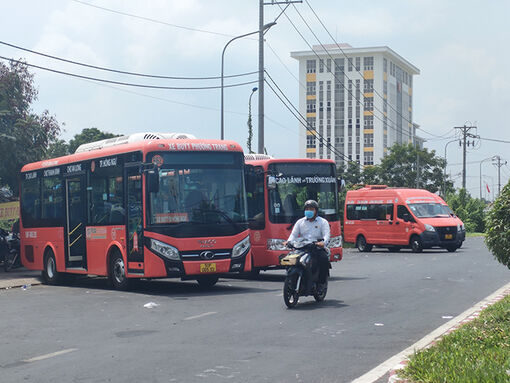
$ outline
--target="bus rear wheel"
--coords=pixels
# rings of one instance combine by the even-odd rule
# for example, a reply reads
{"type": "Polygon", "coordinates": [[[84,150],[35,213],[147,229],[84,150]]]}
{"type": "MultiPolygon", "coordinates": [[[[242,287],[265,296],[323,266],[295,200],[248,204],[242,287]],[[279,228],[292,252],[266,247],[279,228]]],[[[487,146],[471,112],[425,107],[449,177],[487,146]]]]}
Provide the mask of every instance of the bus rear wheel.
{"type": "Polygon", "coordinates": [[[111,283],[116,290],[120,290],[124,291],[129,288],[129,280],[126,275],[126,269],[124,261],[122,255],[117,251],[111,256],[110,271],[110,279],[111,283]]]}
{"type": "Polygon", "coordinates": [[[359,235],[356,242],[356,246],[359,252],[369,252],[372,250],[373,246],[373,245],[367,243],[367,242],[364,236],[363,235],[359,235]]]}
{"type": "Polygon", "coordinates": [[[203,288],[210,288],[212,287],[218,282],[219,278],[217,275],[206,275],[198,277],[197,276],[197,281],[200,287],[203,288]]]}
{"type": "Polygon", "coordinates": [[[42,273],[42,277],[45,284],[52,285],[56,285],[60,283],[62,278],[62,273],[57,272],[55,256],[52,250],[48,250],[44,258],[44,267],[42,273]]]}

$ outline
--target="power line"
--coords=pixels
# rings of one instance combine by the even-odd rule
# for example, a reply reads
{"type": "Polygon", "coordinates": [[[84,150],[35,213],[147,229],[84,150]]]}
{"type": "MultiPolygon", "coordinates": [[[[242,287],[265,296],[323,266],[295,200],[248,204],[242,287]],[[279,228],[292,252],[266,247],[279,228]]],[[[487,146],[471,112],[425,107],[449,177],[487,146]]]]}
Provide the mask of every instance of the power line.
{"type": "MultiPolygon", "coordinates": [[[[118,70],[84,63],[55,56],[36,51],[2,41],[0,41],[0,45],[1,44],[17,49],[38,55],[60,61],[94,69],[116,73],[121,74],[143,77],[150,78],[162,79],[181,80],[207,80],[220,79],[222,76],[198,77],[189,77],[173,76],[169,76],[146,74],[134,72],[118,70]]],[[[224,78],[228,78],[245,76],[255,74],[259,71],[253,71],[237,74],[224,76],[224,78]]]]}
{"type": "MultiPolygon", "coordinates": [[[[285,15],[286,17],[296,31],[311,50],[320,61],[323,61],[318,54],[295,25],[286,13],[285,15]]],[[[334,77],[342,86],[356,101],[359,105],[364,107],[364,103],[363,103],[354,95],[352,91],[345,86],[344,82],[340,81],[335,73],[331,72],[334,77]]],[[[392,123],[386,126],[392,129],[398,133],[398,130],[391,125],[395,123],[386,116],[379,109],[374,107],[374,109],[378,111],[392,123]]],[[[335,63],[333,58],[324,47],[325,52],[332,58],[335,66],[335,70],[340,67],[335,63]]],[[[384,120],[372,112],[372,115],[384,124],[384,120]]],[[[345,71],[342,71],[342,75],[344,75],[348,80],[352,82],[352,81],[345,73],[345,71]]],[[[316,36],[311,28],[307,25],[311,32],[316,36]]],[[[324,46],[317,37],[316,38],[323,47],[324,46]]],[[[410,134],[406,133],[409,138],[411,138],[410,134]]]]}
{"type": "MultiPolygon", "coordinates": [[[[308,0],[304,0],[317,19],[327,33],[330,37],[335,43],[335,44],[346,58],[349,59],[349,58],[341,47],[338,43],[333,37],[325,25],[311,6],[308,0]]],[[[410,121],[403,115],[399,112],[390,104],[388,104],[396,113],[408,123],[412,124],[412,121],[410,121]]],[[[423,132],[435,137],[440,138],[441,136],[436,135],[427,131],[420,127],[417,128],[423,131],[423,132]]],[[[374,87],[374,91],[384,102],[384,99],[374,87]]],[[[301,17],[305,21],[295,6],[293,5],[296,11],[301,17]]],[[[354,67],[357,72],[363,77],[362,73],[355,67],[354,67]]],[[[321,42],[317,39],[319,43],[321,42]]],[[[320,45],[324,48],[322,44],[320,45]]]]}
{"type": "Polygon", "coordinates": [[[319,139],[319,142],[325,144],[327,148],[331,151],[336,155],[341,157],[348,162],[355,164],[361,168],[365,166],[351,160],[342,152],[338,152],[336,148],[329,143],[323,136],[314,129],[310,128],[307,120],[292,103],[281,89],[273,79],[267,71],[265,71],[269,78],[278,89],[283,96],[295,111],[295,114],[278,94],[268,81],[266,82],[273,92],[293,115],[314,137],[319,139]]]}
{"type": "Polygon", "coordinates": [[[78,0],[71,0],[77,3],[91,7],[109,12],[142,20],[164,25],[180,29],[204,33],[226,37],[235,37],[232,35],[218,32],[196,28],[184,26],[166,22],[151,18],[141,16],[100,6],[88,3],[84,1],[78,0]]]}
{"type": "MultiPolygon", "coordinates": [[[[160,86],[143,84],[131,83],[117,81],[97,78],[88,76],[80,75],[72,73],[53,69],[36,65],[6,57],[0,55],[0,58],[8,61],[12,63],[17,63],[31,67],[55,73],[83,79],[107,83],[134,87],[155,89],[176,90],[202,90],[219,89],[222,87],[220,86],[188,87],[178,87],[160,86]]],[[[255,83],[258,81],[253,81],[234,84],[224,85],[224,88],[241,86],[255,83]]]]}
{"type": "Polygon", "coordinates": [[[485,138],[478,136],[477,138],[481,140],[497,142],[502,143],[510,143],[510,141],[506,140],[494,139],[489,138],[485,138]]]}
{"type": "MultiPolygon", "coordinates": [[[[300,17],[303,22],[321,46],[324,51],[330,58],[334,63],[334,59],[324,45],[317,36],[313,30],[303,17],[297,8],[294,6],[295,11],[300,17]]],[[[373,106],[373,109],[381,113],[382,116],[387,118],[390,123],[391,121],[390,128],[399,133],[397,128],[396,128],[391,125],[396,125],[396,123],[384,114],[385,113],[377,108],[378,107],[373,106]]],[[[351,91],[349,91],[352,96],[361,105],[359,106],[364,106],[359,99],[354,96],[351,91]]],[[[310,47],[314,52],[320,61],[324,62],[312,47],[310,47]]],[[[374,112],[373,116],[377,118],[384,123],[383,119],[377,117],[374,112]]],[[[346,78],[352,82],[352,79],[350,78],[343,72],[346,78]]],[[[364,102],[365,98],[360,90],[360,94],[364,102]]],[[[406,133],[406,134],[410,140],[412,134],[406,133]]],[[[332,73],[337,80],[336,74],[332,73]]],[[[402,129],[402,133],[404,133],[404,129],[402,129]]],[[[337,66],[335,63],[335,70],[337,66]]],[[[373,90],[375,91],[375,87],[373,90]]]]}
{"type": "Polygon", "coordinates": [[[266,40],[265,42],[266,44],[278,60],[287,71],[299,84],[302,88],[306,90],[306,87],[294,74],[287,66],[276,52],[272,47],[266,40]]]}

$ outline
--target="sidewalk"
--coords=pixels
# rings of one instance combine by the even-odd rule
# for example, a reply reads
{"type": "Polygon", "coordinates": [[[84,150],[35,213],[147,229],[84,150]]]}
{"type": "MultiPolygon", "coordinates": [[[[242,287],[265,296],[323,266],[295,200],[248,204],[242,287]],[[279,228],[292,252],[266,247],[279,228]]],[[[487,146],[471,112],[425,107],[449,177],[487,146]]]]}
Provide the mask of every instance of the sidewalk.
{"type": "Polygon", "coordinates": [[[5,272],[2,267],[0,270],[0,289],[6,289],[11,288],[20,287],[24,285],[37,285],[42,283],[41,278],[41,272],[39,271],[28,270],[24,268],[15,269],[8,272],[5,272]]]}

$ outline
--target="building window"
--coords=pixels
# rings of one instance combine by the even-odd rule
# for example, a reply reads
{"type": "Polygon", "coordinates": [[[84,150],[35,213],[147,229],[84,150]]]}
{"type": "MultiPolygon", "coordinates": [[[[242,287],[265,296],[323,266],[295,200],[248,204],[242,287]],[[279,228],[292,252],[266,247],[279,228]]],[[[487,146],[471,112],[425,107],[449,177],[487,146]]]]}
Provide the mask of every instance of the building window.
{"type": "Polygon", "coordinates": [[[364,110],[367,111],[373,111],[373,98],[369,97],[365,97],[364,100],[364,110]]]}
{"type": "Polygon", "coordinates": [[[329,74],[331,71],[331,59],[327,59],[326,64],[326,70],[329,74]]]}
{"type": "Polygon", "coordinates": [[[385,58],[383,58],[383,72],[386,73],[387,73],[387,59],[385,58]]]}
{"type": "Polygon", "coordinates": [[[335,73],[340,73],[340,74],[344,73],[344,60],[343,58],[341,59],[336,59],[334,60],[335,64],[335,73]]]}
{"type": "Polygon", "coordinates": [[[307,82],[307,95],[315,95],[316,91],[316,82],[307,82]]]}
{"type": "Polygon", "coordinates": [[[306,147],[309,148],[315,148],[316,144],[316,137],[312,135],[307,135],[307,142],[306,147]]]}
{"type": "Polygon", "coordinates": [[[353,69],[353,58],[348,58],[348,72],[351,72],[353,69]]]}
{"type": "Polygon", "coordinates": [[[316,111],[316,100],[307,100],[307,113],[315,113],[316,111]]]}
{"type": "Polygon", "coordinates": [[[323,73],[324,71],[324,61],[321,59],[319,59],[319,73],[323,73]]]}
{"type": "Polygon", "coordinates": [[[361,63],[361,59],[360,57],[356,57],[355,60],[356,66],[355,70],[359,72],[360,70],[361,63]]]}
{"type": "Polygon", "coordinates": [[[374,57],[364,57],[363,62],[364,66],[364,70],[373,70],[374,62],[374,57]]]}
{"type": "Polygon", "coordinates": [[[373,92],[374,88],[373,90],[374,80],[372,79],[367,79],[369,80],[364,80],[364,92],[366,93],[373,92]]]}
{"type": "Polygon", "coordinates": [[[364,128],[367,129],[372,129],[374,125],[374,116],[365,116],[364,119],[364,128]]]}
{"type": "Polygon", "coordinates": [[[305,73],[316,73],[316,60],[307,60],[306,62],[307,68],[307,72],[305,73]]]}

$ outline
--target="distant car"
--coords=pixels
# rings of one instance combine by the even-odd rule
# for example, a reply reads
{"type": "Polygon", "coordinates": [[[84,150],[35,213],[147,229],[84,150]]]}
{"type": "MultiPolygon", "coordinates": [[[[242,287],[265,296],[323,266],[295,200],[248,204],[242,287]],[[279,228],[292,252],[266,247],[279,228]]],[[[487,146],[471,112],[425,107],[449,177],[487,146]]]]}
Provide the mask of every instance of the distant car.
{"type": "Polygon", "coordinates": [[[368,185],[363,188],[347,192],[344,213],[344,240],[355,244],[359,251],[365,252],[370,251],[374,246],[385,247],[392,251],[399,251],[402,247],[410,248],[415,252],[420,252],[424,249],[436,247],[445,248],[452,253],[462,246],[465,236],[465,228],[463,223],[452,211],[441,197],[426,190],[403,188],[391,188],[384,185],[368,185]]]}

